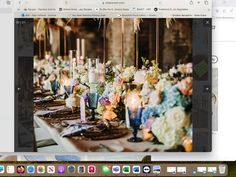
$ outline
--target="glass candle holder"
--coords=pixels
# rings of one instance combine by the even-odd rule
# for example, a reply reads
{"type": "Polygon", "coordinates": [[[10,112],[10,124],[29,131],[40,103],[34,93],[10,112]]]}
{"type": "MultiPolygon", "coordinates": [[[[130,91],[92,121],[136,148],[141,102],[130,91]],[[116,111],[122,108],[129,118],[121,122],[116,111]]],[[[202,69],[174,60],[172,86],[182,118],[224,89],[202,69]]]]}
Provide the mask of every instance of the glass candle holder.
{"type": "Polygon", "coordinates": [[[97,58],[89,58],[88,61],[88,79],[90,84],[94,84],[98,82],[98,78],[99,64],[99,59],[97,58]]]}
{"type": "Polygon", "coordinates": [[[141,124],[141,120],[142,112],[143,109],[140,107],[136,110],[131,109],[128,107],[129,121],[131,129],[132,129],[133,137],[130,138],[126,141],[131,142],[142,142],[143,140],[143,139],[137,136],[139,128],[141,124]]]}
{"type": "Polygon", "coordinates": [[[74,79],[75,77],[75,70],[77,65],[76,54],[76,50],[69,50],[69,67],[70,77],[74,79]]]}

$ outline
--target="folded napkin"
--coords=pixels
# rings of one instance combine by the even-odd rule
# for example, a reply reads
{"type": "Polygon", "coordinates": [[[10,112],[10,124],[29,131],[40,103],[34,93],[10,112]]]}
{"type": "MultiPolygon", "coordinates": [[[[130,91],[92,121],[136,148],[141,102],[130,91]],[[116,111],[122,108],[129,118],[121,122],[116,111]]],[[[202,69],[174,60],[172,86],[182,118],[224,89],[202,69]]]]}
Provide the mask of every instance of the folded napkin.
{"type": "Polygon", "coordinates": [[[39,116],[47,116],[53,114],[55,114],[60,111],[67,110],[65,107],[63,108],[62,108],[54,110],[40,110],[36,111],[34,115],[39,116]]]}
{"type": "Polygon", "coordinates": [[[88,130],[94,127],[95,126],[91,126],[91,125],[76,123],[78,124],[74,124],[69,126],[63,130],[60,134],[62,137],[66,137],[75,135],[79,135],[79,134],[87,132],[87,130],[88,130]]]}
{"type": "Polygon", "coordinates": [[[55,111],[47,110],[39,110],[35,112],[34,115],[37,116],[45,116],[50,114],[54,112],[55,111]]]}
{"type": "Polygon", "coordinates": [[[34,94],[42,94],[42,91],[41,90],[38,90],[34,91],[34,94]]]}
{"type": "Polygon", "coordinates": [[[55,99],[51,96],[47,96],[47,97],[40,99],[34,100],[34,103],[41,103],[53,101],[55,99]]]}

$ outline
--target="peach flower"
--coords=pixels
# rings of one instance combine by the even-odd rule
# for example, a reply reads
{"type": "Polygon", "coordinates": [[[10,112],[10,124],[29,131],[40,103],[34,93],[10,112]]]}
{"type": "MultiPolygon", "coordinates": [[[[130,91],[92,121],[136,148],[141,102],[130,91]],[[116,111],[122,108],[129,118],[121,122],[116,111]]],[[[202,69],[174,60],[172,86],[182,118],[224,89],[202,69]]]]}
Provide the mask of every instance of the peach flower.
{"type": "Polygon", "coordinates": [[[112,107],[113,106],[117,105],[120,101],[120,97],[119,93],[113,93],[109,95],[109,99],[111,103],[112,107]]]}
{"type": "Polygon", "coordinates": [[[158,80],[158,78],[156,76],[148,75],[146,79],[147,79],[148,82],[152,85],[153,85],[157,84],[158,80]]]}
{"type": "Polygon", "coordinates": [[[193,141],[191,137],[189,137],[185,136],[183,139],[183,145],[187,153],[188,152],[192,152],[193,146],[192,148],[193,144],[193,141]]]}
{"type": "Polygon", "coordinates": [[[109,110],[105,110],[103,114],[103,119],[110,120],[110,121],[117,117],[117,115],[113,112],[115,111],[109,110]]]}

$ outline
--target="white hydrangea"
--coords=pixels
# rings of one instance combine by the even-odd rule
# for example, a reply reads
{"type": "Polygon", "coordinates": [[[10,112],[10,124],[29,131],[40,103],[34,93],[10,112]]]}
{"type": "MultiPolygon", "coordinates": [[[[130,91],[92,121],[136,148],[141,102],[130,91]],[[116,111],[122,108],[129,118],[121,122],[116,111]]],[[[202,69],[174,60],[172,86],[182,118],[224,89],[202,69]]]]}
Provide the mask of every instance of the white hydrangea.
{"type": "Polygon", "coordinates": [[[51,64],[47,63],[49,64],[45,64],[44,67],[46,76],[47,75],[51,74],[54,70],[54,69],[51,64]]]}
{"type": "Polygon", "coordinates": [[[130,67],[125,68],[123,74],[122,72],[122,76],[124,80],[125,81],[130,81],[134,75],[135,74],[136,68],[134,66],[130,66],[130,67]]]}
{"type": "Polygon", "coordinates": [[[83,74],[87,72],[86,69],[85,65],[79,65],[78,64],[77,69],[78,74],[83,74]]]}
{"type": "Polygon", "coordinates": [[[123,70],[123,68],[121,64],[117,64],[119,65],[115,65],[112,69],[114,73],[115,72],[117,74],[121,73],[123,70]]]}
{"type": "Polygon", "coordinates": [[[88,75],[86,71],[85,74],[84,72],[81,76],[80,74],[80,79],[81,83],[88,83],[88,75]]]}
{"type": "Polygon", "coordinates": [[[171,86],[171,82],[165,79],[161,79],[161,81],[160,79],[156,85],[155,84],[155,89],[159,91],[159,92],[163,92],[166,87],[171,86]]]}
{"type": "Polygon", "coordinates": [[[157,90],[155,90],[151,92],[149,96],[149,105],[152,106],[158,105],[162,100],[160,99],[162,99],[161,96],[160,92],[157,90]]]}
{"type": "Polygon", "coordinates": [[[104,96],[107,96],[112,92],[113,88],[113,84],[111,83],[107,83],[105,87],[105,89],[103,93],[104,96]]]}
{"type": "Polygon", "coordinates": [[[181,144],[182,143],[182,139],[185,135],[185,132],[183,128],[186,127],[186,128],[190,126],[190,117],[184,111],[182,107],[176,107],[169,109],[165,114],[165,115],[159,118],[156,118],[151,127],[151,129],[153,133],[158,139],[161,142],[165,145],[172,148],[172,147],[176,147],[176,146],[181,144]]]}
{"type": "Polygon", "coordinates": [[[165,117],[160,117],[162,118],[157,118],[153,123],[151,127],[151,129],[153,133],[158,139],[161,142],[165,145],[171,148],[174,147],[175,147],[181,143],[181,140],[184,135],[184,132],[181,128],[180,130],[174,129],[170,126],[168,124],[165,117]]]}
{"type": "Polygon", "coordinates": [[[150,86],[149,82],[145,81],[143,85],[142,89],[140,93],[142,98],[142,102],[145,104],[147,104],[149,100],[149,94],[153,91],[150,86]]]}

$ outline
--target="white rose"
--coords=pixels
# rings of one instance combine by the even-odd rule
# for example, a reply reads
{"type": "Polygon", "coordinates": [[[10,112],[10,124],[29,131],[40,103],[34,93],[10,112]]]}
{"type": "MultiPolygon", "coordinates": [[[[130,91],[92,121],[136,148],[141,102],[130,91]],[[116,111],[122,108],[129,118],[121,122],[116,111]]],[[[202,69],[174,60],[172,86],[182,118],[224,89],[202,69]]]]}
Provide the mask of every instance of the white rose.
{"type": "Polygon", "coordinates": [[[186,70],[186,66],[184,64],[181,64],[177,65],[177,70],[182,73],[185,73],[186,70]]]}
{"type": "Polygon", "coordinates": [[[71,109],[78,108],[80,105],[80,97],[74,93],[70,95],[69,98],[66,99],[66,107],[71,108],[71,109]]]}
{"type": "Polygon", "coordinates": [[[176,68],[174,67],[173,67],[169,70],[169,74],[172,78],[174,75],[175,74],[178,72],[176,68]]]}
{"type": "Polygon", "coordinates": [[[169,125],[170,126],[174,128],[175,129],[182,129],[184,126],[185,128],[189,127],[190,123],[190,115],[187,115],[186,112],[185,112],[183,107],[179,106],[178,107],[174,107],[168,110],[165,114],[166,120],[169,125]]]}
{"type": "Polygon", "coordinates": [[[137,71],[134,75],[134,83],[141,84],[143,84],[145,82],[146,78],[146,71],[144,70],[141,70],[137,71]]]}

